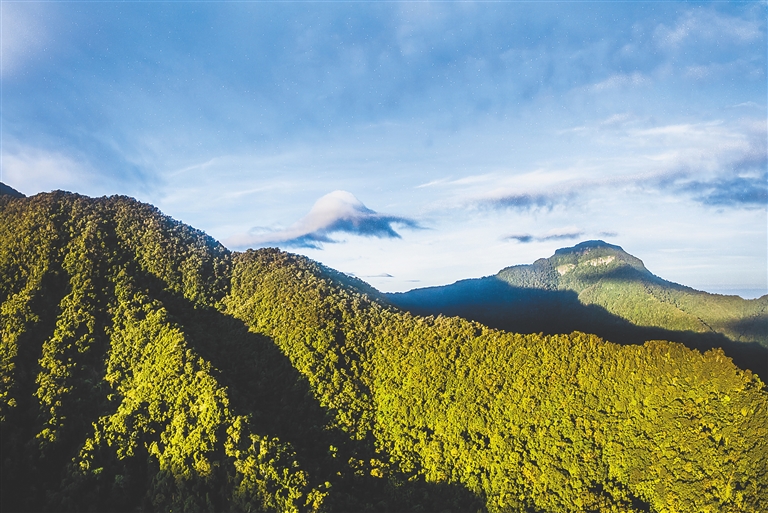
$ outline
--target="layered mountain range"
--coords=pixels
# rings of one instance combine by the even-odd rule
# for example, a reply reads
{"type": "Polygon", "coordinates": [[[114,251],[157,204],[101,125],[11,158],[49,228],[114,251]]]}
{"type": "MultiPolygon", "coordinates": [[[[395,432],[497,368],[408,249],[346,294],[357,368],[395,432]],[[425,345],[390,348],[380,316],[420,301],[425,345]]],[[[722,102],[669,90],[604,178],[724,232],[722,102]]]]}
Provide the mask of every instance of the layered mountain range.
{"type": "MultiPolygon", "coordinates": [[[[419,316],[399,309],[369,285],[303,257],[273,249],[233,253],[203,233],[163,215],[155,208],[126,197],[90,198],[60,191],[26,198],[0,191],[0,436],[2,511],[630,511],[768,511],[768,392],[758,374],[738,366],[716,345],[702,352],[670,341],[605,340],[590,333],[512,333],[459,317],[419,316]]],[[[561,282],[580,275],[581,257],[609,266],[603,247],[565,254],[539,275],[535,268],[507,273],[521,280],[555,279],[543,292],[558,293],[561,282]]]]}
{"type": "Polygon", "coordinates": [[[552,334],[579,331],[594,333],[617,343],[641,343],[646,340],[657,339],[677,341],[699,349],[721,347],[741,365],[764,375],[768,367],[768,295],[753,300],[708,293],[667,281],[651,273],[639,259],[625,252],[621,247],[596,240],[557,250],[552,257],[539,259],[532,264],[508,267],[493,276],[459,281],[451,285],[418,289],[386,295],[393,304],[420,315],[455,315],[478,321],[488,326],[515,332],[552,334]]]}

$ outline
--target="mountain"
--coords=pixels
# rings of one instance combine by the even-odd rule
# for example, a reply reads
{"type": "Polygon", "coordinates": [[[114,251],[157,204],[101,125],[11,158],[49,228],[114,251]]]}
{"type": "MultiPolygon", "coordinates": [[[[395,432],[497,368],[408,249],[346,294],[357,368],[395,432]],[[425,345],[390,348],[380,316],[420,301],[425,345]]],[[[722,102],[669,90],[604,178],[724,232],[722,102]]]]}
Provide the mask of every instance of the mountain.
{"type": "Polygon", "coordinates": [[[573,247],[560,249],[552,256],[529,265],[518,265],[503,269],[495,276],[460,281],[446,286],[416,289],[403,293],[385,294],[394,305],[420,315],[455,315],[474,320],[489,326],[514,332],[555,334],[581,331],[595,334],[617,343],[641,343],[647,340],[660,339],[676,341],[701,350],[720,347],[740,365],[765,376],[768,369],[768,295],[752,300],[707,293],[664,280],[648,271],[641,260],[627,253],[620,247],[601,241],[586,241],[573,247]]]}
{"type": "Polygon", "coordinates": [[[25,195],[16,190],[9,186],[1,182],[0,183],[0,195],[8,195],[13,197],[20,198],[25,197],[25,195]]]}
{"type": "Polygon", "coordinates": [[[703,353],[666,341],[621,346],[581,332],[564,335],[512,334],[459,318],[413,316],[392,306],[368,285],[308,259],[273,249],[233,253],[203,233],[163,215],[154,207],[120,196],[93,199],[60,191],[23,198],[0,194],[0,445],[2,457],[2,511],[628,511],[768,511],[768,392],[759,377],[738,367],[718,349],[703,353]]]}

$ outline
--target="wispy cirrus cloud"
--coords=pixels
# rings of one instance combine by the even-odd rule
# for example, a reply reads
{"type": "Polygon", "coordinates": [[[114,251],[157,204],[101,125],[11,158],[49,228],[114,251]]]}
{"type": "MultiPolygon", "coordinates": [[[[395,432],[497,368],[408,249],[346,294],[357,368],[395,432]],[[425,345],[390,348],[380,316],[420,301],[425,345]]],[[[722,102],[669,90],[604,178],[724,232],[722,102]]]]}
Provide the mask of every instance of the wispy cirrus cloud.
{"type": "Polygon", "coordinates": [[[663,191],[687,194],[695,201],[709,206],[740,208],[768,207],[768,146],[766,142],[766,130],[764,125],[757,124],[746,131],[740,140],[731,142],[704,154],[704,161],[682,159],[668,174],[655,178],[652,185],[663,191]]]}
{"type": "Polygon", "coordinates": [[[291,226],[283,230],[267,231],[257,228],[246,234],[235,235],[226,240],[225,244],[237,247],[262,247],[268,245],[275,245],[287,247],[321,249],[324,243],[335,243],[339,241],[331,237],[332,234],[345,233],[368,237],[387,238],[401,238],[400,234],[395,230],[395,226],[416,229],[422,228],[415,220],[409,218],[378,213],[368,208],[353,195],[346,191],[334,191],[318,199],[308,214],[291,226]]]}
{"type": "Polygon", "coordinates": [[[550,204],[569,199],[575,199],[591,191],[626,190],[665,195],[683,196],[703,205],[737,208],[752,208],[766,205],[768,150],[765,122],[754,119],[742,119],[737,122],[714,121],[697,123],[665,124],[653,126],[638,126],[647,122],[625,115],[615,115],[596,125],[579,127],[579,135],[586,137],[601,137],[601,132],[610,128],[616,132],[606,135],[606,142],[626,145],[634,155],[630,158],[599,159],[592,167],[595,172],[574,170],[571,176],[550,184],[550,189],[560,192],[548,194],[550,204]]]}
{"type": "Polygon", "coordinates": [[[630,87],[643,85],[651,82],[650,78],[638,72],[634,72],[629,74],[616,74],[609,77],[602,81],[592,85],[590,89],[595,92],[599,92],[611,89],[630,87]]]}
{"type": "Polygon", "coordinates": [[[25,143],[12,136],[3,138],[2,164],[0,168],[0,179],[12,186],[30,194],[58,189],[74,191],[85,194],[100,195],[112,193],[118,186],[125,194],[134,195],[158,182],[156,178],[139,172],[129,163],[118,171],[103,171],[86,153],[68,148],[25,143]]]}
{"type": "Polygon", "coordinates": [[[662,23],[656,28],[654,36],[660,46],[677,48],[684,44],[689,43],[699,44],[703,41],[730,42],[741,44],[752,42],[760,38],[763,34],[760,22],[756,19],[747,19],[722,13],[712,10],[692,9],[684,12],[673,27],[662,23]]]}
{"type": "Polygon", "coordinates": [[[661,76],[680,73],[680,77],[694,81],[721,82],[727,77],[737,77],[748,82],[753,81],[765,81],[765,57],[756,58],[751,50],[765,44],[765,17],[758,2],[752,8],[748,7],[740,12],[728,13],[716,8],[696,8],[683,10],[673,23],[661,23],[653,30],[652,39],[655,47],[662,59],[663,65],[657,68],[657,74],[661,76]]]}
{"type": "Polygon", "coordinates": [[[729,106],[729,108],[741,108],[758,109],[765,110],[765,105],[758,104],[757,102],[752,101],[749,101],[745,102],[740,102],[740,103],[729,106]]]}
{"type": "MultiPolygon", "coordinates": [[[[508,170],[456,179],[436,179],[419,187],[441,188],[451,200],[445,202],[453,208],[547,213],[580,205],[584,208],[601,195],[649,194],[659,197],[681,196],[701,205],[741,209],[765,206],[766,187],[765,170],[768,166],[765,126],[751,119],[742,119],[736,122],[712,121],[698,123],[654,124],[648,118],[638,118],[628,113],[618,113],[581,127],[577,136],[588,138],[604,146],[626,147],[626,154],[600,155],[573,162],[544,162],[529,171],[508,170]]],[[[533,236],[520,233],[520,240],[535,240],[533,236]]]]}

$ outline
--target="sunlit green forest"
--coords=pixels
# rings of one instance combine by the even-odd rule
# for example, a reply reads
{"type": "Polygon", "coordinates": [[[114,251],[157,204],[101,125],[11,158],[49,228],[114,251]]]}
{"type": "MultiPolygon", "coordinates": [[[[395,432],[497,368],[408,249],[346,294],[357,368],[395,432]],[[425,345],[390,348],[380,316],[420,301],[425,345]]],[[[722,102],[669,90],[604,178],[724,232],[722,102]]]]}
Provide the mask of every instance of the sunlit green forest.
{"type": "Polygon", "coordinates": [[[28,198],[0,195],[0,408],[3,511],[268,511],[561,512],[570,511],[673,512],[768,511],[768,391],[758,375],[738,366],[717,346],[702,352],[679,343],[656,340],[639,343],[608,342],[591,334],[515,334],[456,317],[422,317],[400,310],[369,285],[303,257],[273,249],[233,253],[206,235],[128,197],[91,198],[57,191],[28,198]]]}
{"type": "Polygon", "coordinates": [[[750,369],[762,376],[768,372],[768,295],[752,300],[703,292],[664,280],[647,270],[641,260],[627,253],[620,247],[600,241],[587,241],[570,248],[559,249],[551,258],[541,258],[532,264],[507,267],[496,275],[478,279],[463,280],[451,285],[418,289],[403,293],[387,294],[387,299],[400,307],[420,315],[454,315],[475,320],[489,326],[508,331],[526,333],[566,334],[576,330],[596,334],[616,343],[639,343],[653,339],[676,341],[703,351],[719,347],[741,367],[750,369]]]}

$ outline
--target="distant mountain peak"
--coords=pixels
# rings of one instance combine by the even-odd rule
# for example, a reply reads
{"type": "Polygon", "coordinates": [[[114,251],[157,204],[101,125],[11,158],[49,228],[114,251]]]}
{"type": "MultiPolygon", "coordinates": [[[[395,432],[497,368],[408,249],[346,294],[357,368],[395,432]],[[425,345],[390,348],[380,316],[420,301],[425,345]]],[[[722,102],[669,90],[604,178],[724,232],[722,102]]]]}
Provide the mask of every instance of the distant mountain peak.
{"type": "Polygon", "coordinates": [[[18,198],[22,198],[26,197],[24,194],[1,182],[0,183],[0,195],[7,195],[18,198]]]}
{"type": "Polygon", "coordinates": [[[569,286],[575,286],[578,291],[589,285],[578,283],[584,280],[591,283],[603,276],[607,276],[623,269],[621,272],[638,272],[645,276],[652,276],[641,260],[626,252],[619,246],[600,240],[588,240],[571,247],[558,249],[551,257],[538,259],[532,264],[517,265],[504,268],[496,276],[514,286],[526,288],[538,288],[552,290],[560,289],[569,286]]]}
{"type": "Polygon", "coordinates": [[[612,272],[616,267],[628,266],[644,274],[651,274],[640,259],[626,252],[622,247],[599,240],[588,240],[571,247],[558,249],[548,260],[561,276],[568,274],[575,270],[577,275],[586,274],[593,276],[597,273],[612,272]]]}
{"type": "Polygon", "coordinates": [[[639,343],[656,339],[673,340],[701,350],[720,347],[741,366],[765,376],[768,350],[768,296],[750,301],[734,296],[719,296],[667,281],[648,270],[641,261],[618,246],[599,240],[588,240],[571,247],[559,249],[547,258],[540,258],[531,263],[506,267],[493,276],[460,281],[447,286],[417,289],[404,293],[386,295],[394,305],[422,315],[447,315],[464,317],[497,329],[527,333],[570,333],[574,331],[593,333],[618,343],[639,343]]]}

